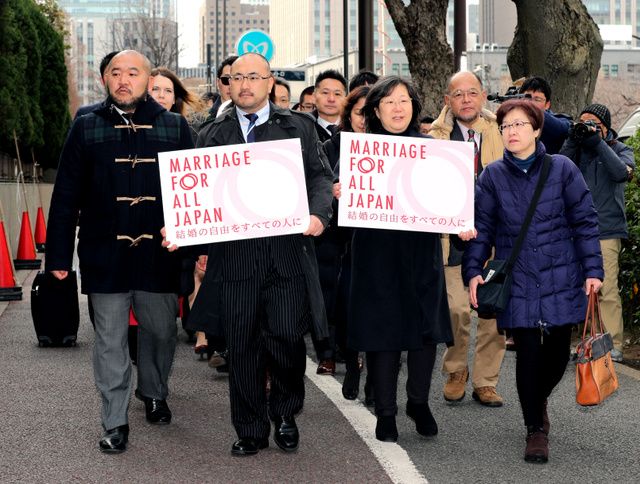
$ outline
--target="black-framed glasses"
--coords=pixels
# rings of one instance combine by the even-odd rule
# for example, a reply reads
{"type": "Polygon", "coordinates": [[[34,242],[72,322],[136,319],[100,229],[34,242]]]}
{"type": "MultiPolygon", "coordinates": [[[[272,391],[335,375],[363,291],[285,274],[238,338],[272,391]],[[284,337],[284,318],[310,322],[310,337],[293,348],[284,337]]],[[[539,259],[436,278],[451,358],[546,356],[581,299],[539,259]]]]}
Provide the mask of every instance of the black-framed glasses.
{"type": "Polygon", "coordinates": [[[272,77],[271,75],[266,76],[262,76],[256,73],[251,73],[246,75],[240,74],[230,75],[230,81],[236,83],[242,83],[246,79],[249,83],[253,83],[257,82],[261,80],[266,80],[272,77]]]}

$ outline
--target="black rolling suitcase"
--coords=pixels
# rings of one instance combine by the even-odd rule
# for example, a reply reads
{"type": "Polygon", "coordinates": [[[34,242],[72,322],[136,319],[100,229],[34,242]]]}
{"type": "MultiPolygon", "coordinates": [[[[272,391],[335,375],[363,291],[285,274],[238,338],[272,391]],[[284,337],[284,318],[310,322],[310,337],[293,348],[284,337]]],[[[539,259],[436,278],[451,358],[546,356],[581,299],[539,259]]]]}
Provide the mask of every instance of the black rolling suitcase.
{"type": "Polygon", "coordinates": [[[48,272],[39,272],[34,279],[31,292],[31,311],[39,346],[45,347],[54,346],[75,346],[79,324],[79,311],[77,277],[75,271],[70,271],[67,277],[63,280],[59,280],[48,272]]]}

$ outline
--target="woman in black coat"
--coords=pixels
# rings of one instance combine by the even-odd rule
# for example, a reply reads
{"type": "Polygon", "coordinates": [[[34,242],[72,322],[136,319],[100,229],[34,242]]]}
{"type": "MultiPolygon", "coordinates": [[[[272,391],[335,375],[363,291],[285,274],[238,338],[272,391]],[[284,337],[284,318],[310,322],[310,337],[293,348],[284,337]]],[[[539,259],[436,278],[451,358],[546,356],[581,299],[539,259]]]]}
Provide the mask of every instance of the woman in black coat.
{"type": "MultiPolygon", "coordinates": [[[[437,424],[429,408],[428,399],[437,343],[451,343],[453,339],[446,293],[440,238],[438,234],[417,232],[358,228],[354,230],[352,245],[352,277],[348,342],[350,348],[367,352],[367,368],[371,374],[375,391],[376,435],[377,440],[395,442],[398,436],[395,418],[397,411],[397,382],[401,352],[408,350],[407,415],[415,421],[417,433],[426,436],[437,435],[437,424]]],[[[407,81],[399,77],[391,76],[376,83],[367,96],[364,111],[367,132],[395,136],[423,137],[419,132],[417,120],[421,107],[415,88],[407,81]]]]}

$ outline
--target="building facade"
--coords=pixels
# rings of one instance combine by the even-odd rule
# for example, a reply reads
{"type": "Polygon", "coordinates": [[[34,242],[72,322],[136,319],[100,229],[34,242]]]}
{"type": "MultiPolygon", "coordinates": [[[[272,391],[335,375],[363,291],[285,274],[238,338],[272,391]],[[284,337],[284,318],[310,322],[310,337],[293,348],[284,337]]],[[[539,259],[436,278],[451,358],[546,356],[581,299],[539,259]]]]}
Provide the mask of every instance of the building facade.
{"type": "Polygon", "coordinates": [[[238,39],[248,30],[259,30],[269,33],[270,29],[269,2],[257,0],[204,0],[201,5],[199,16],[199,60],[201,64],[207,64],[207,44],[211,44],[211,62],[214,67],[227,57],[236,54],[238,39]]]}
{"type": "Polygon", "coordinates": [[[109,52],[126,48],[132,48],[149,54],[149,49],[145,48],[143,36],[134,34],[139,29],[133,28],[146,22],[150,30],[149,37],[158,37],[161,31],[163,37],[172,38],[175,45],[175,58],[164,63],[174,69],[177,65],[177,25],[174,20],[175,12],[175,0],[58,0],[59,5],[67,14],[70,48],[71,68],[81,104],[90,104],[104,98],[104,88],[100,80],[99,66],[102,59],[109,52]],[[167,13],[171,18],[164,17],[167,13]],[[147,22],[152,18],[152,24],[147,22]]]}

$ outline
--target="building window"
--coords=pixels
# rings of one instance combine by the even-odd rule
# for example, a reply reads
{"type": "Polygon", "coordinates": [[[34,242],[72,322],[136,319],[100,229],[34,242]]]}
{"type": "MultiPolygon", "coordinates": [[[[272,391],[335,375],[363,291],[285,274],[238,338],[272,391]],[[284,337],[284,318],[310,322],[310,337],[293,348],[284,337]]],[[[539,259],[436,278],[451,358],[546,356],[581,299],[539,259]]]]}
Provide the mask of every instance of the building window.
{"type": "Polygon", "coordinates": [[[611,77],[618,77],[618,65],[616,64],[614,64],[610,66],[610,73],[611,77]]]}
{"type": "Polygon", "coordinates": [[[602,72],[604,77],[607,78],[609,77],[609,65],[602,65],[601,68],[602,72]]]}

